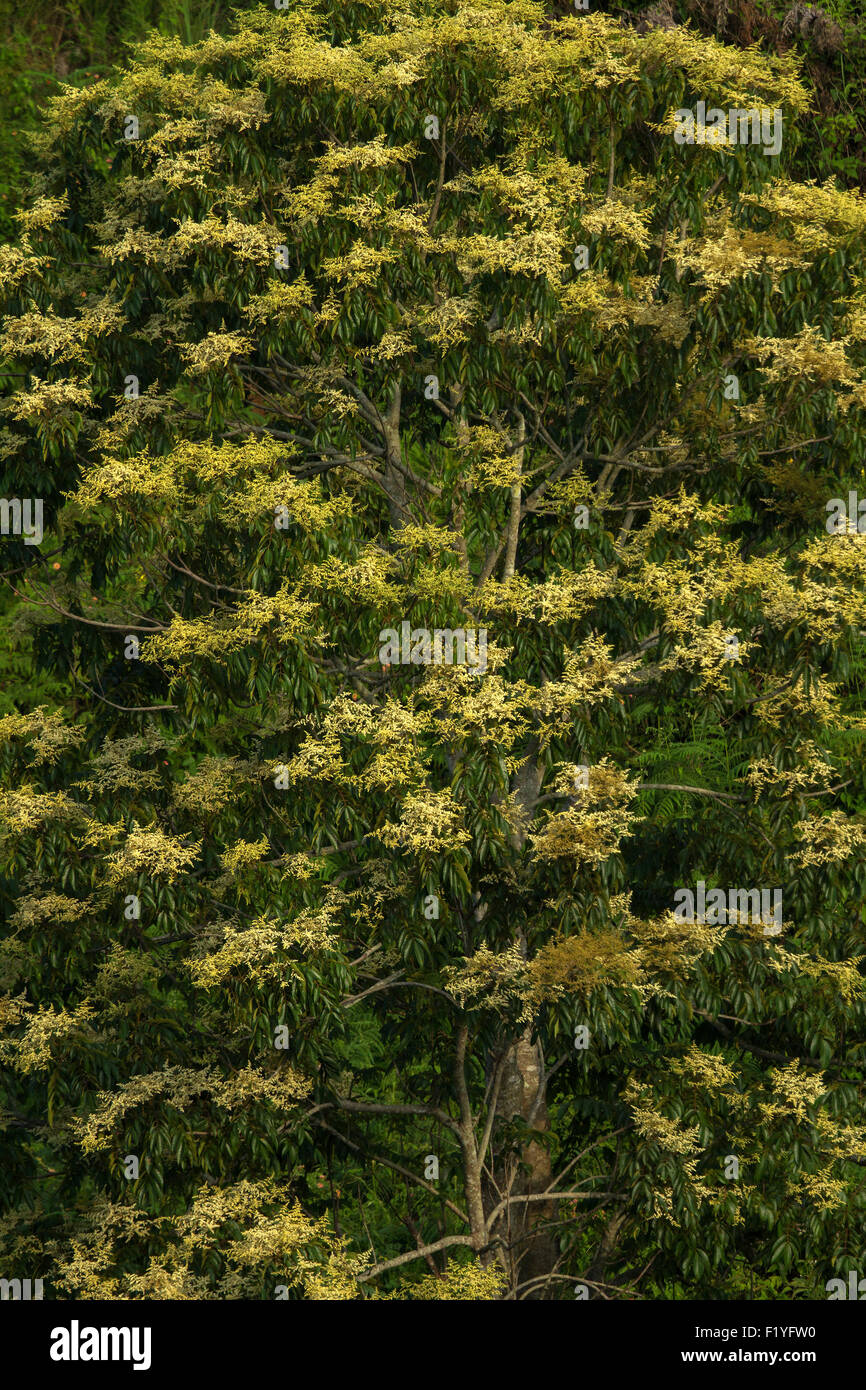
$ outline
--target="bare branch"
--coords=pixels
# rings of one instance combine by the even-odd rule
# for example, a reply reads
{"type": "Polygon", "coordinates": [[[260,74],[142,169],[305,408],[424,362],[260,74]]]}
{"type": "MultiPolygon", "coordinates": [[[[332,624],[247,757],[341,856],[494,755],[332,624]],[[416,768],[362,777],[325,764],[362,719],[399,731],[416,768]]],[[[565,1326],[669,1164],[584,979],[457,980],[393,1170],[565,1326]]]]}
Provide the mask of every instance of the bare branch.
{"type": "Polygon", "coordinates": [[[358,1276],[359,1282],[367,1282],[371,1279],[388,1270],[400,1267],[415,1260],[454,1246],[471,1246],[473,1242],[473,1236],[455,1235],[450,1235],[416,1250],[381,1263],[368,1269],[358,1276]]]}
{"type": "Polygon", "coordinates": [[[316,1124],[338,1139],[350,1149],[371,1161],[392,1169],[434,1195],[466,1225],[469,1226],[469,1218],[456,1204],[442,1194],[431,1184],[397,1162],[363,1148],[329,1125],[323,1119],[316,1117],[316,1124]]]}

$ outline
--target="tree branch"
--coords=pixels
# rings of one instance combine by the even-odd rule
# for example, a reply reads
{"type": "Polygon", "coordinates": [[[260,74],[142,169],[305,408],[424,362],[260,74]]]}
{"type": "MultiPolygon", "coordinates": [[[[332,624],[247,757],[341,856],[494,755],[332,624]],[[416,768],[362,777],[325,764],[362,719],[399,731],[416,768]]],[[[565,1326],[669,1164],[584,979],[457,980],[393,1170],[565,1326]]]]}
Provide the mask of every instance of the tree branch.
{"type": "Polygon", "coordinates": [[[367,1282],[371,1279],[388,1270],[400,1267],[415,1260],[454,1246],[471,1246],[473,1242],[473,1236],[451,1235],[416,1250],[381,1263],[368,1269],[358,1276],[359,1282],[367,1282]]]}

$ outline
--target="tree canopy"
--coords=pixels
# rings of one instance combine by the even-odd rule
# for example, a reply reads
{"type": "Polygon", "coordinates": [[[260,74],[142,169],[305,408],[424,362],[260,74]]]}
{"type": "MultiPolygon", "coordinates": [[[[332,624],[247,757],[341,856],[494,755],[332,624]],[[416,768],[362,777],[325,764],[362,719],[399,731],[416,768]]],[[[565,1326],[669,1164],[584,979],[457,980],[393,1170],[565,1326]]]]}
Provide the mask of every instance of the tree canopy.
{"type": "Polygon", "coordinates": [[[3,1103],[0,1236],[7,1264],[39,1253],[52,1286],[72,1297],[502,1298],[663,1297],[810,1296],[863,1257],[863,628],[866,623],[866,541],[855,523],[828,529],[828,503],[861,485],[866,403],[866,204],[859,193],[796,178],[797,124],[811,105],[795,59],[729,47],[686,28],[640,31],[599,13],[554,18],[535,0],[382,0],[343,7],[291,0],[282,9],[238,12],[231,32],[190,44],[155,34],[107,79],[51,101],[18,241],[1,249],[4,495],[45,499],[44,543],[4,537],[5,575],[27,604],[39,660],[69,677],[76,698],[0,717],[0,847],[3,1103]],[[677,111],[708,108],[781,112],[781,153],[727,139],[676,140],[677,111]]]}

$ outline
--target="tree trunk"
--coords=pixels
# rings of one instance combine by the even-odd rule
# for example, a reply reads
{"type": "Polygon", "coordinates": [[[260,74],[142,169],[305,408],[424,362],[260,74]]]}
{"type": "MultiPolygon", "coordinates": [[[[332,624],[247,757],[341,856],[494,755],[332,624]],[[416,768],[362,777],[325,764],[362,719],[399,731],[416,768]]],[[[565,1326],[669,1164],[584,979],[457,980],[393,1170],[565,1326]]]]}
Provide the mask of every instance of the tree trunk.
{"type": "MultiPolygon", "coordinates": [[[[556,1240],[545,1225],[555,1216],[555,1200],[513,1203],[490,1236],[501,1235],[509,1246],[506,1256],[513,1288],[552,1273],[558,1254],[556,1240]]],[[[546,1131],[550,1125],[544,1093],[544,1067],[540,1046],[532,1041],[529,1030],[509,1048],[502,1063],[503,1074],[497,1101],[497,1125],[519,1117],[538,1130],[546,1131]]],[[[495,1168],[495,1182],[503,1197],[527,1196],[544,1192],[551,1182],[552,1172],[549,1150],[533,1139],[521,1151],[507,1155],[495,1168]]],[[[544,1287],[540,1285],[526,1292],[527,1299],[545,1297],[544,1287]]],[[[491,1195],[492,1206],[502,1199],[497,1195],[491,1195]]]]}
{"type": "Polygon", "coordinates": [[[400,430],[401,384],[397,380],[393,385],[391,402],[382,422],[382,431],[385,444],[384,479],[388,499],[389,521],[389,534],[392,538],[404,527],[408,518],[406,478],[402,470],[402,460],[400,430]]]}
{"type": "MultiPolygon", "coordinates": [[[[513,1287],[552,1273],[558,1256],[556,1240],[546,1226],[555,1213],[556,1203],[552,1201],[516,1202],[509,1207],[491,1235],[502,1235],[508,1244],[507,1258],[513,1287]]],[[[530,1029],[509,1045],[501,1064],[502,1074],[496,1104],[497,1128],[518,1116],[540,1132],[550,1128],[546,1102],[544,1060],[539,1044],[532,1041],[530,1029]]],[[[501,1195],[491,1186],[491,1208],[507,1196],[528,1196],[546,1191],[553,1176],[548,1148],[533,1139],[517,1154],[506,1154],[494,1168],[495,1183],[501,1195]]],[[[512,790],[524,820],[511,837],[512,849],[522,853],[543,776],[537,757],[538,747],[533,739],[526,760],[513,779],[512,790]]],[[[514,936],[525,957],[527,948],[524,932],[518,928],[514,936]]],[[[528,1298],[545,1297],[543,1284],[526,1292],[528,1298]]]]}

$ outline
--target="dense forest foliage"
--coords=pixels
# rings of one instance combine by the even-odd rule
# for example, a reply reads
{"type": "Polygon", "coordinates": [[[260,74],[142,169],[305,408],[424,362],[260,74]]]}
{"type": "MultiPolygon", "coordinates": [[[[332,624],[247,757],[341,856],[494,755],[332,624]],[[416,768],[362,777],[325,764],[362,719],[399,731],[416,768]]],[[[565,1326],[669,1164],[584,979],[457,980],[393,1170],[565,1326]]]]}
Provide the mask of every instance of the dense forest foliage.
{"type": "Polygon", "coordinates": [[[300,0],[192,7],[183,0],[36,7],[3,2],[0,293],[0,562],[0,1270],[64,1299],[823,1299],[866,1267],[866,917],[866,654],[866,113],[861,87],[866,27],[855,3],[700,0],[570,5],[528,0],[300,0]]]}

